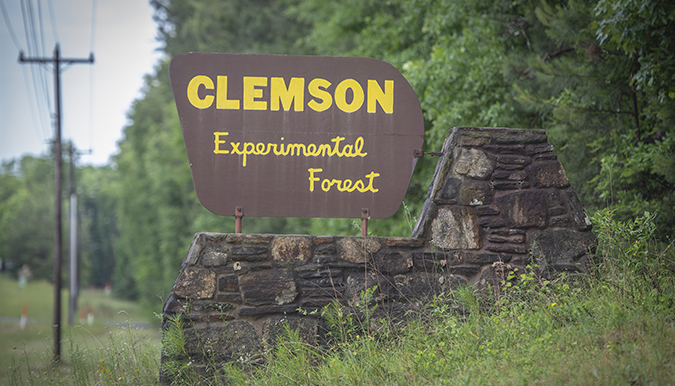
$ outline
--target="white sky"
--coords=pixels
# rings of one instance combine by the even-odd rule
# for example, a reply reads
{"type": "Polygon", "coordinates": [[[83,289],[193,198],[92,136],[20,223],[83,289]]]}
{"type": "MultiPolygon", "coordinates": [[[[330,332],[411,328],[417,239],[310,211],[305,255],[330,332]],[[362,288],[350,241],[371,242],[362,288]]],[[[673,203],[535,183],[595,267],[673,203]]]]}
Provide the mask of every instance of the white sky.
{"type": "Polygon", "coordinates": [[[53,67],[49,64],[22,64],[18,63],[19,51],[10,32],[11,28],[25,57],[53,57],[56,39],[51,22],[53,18],[62,58],[87,58],[93,50],[95,64],[73,64],[61,72],[62,141],[72,140],[80,151],[92,150],[90,155],[80,155],[79,164],[101,165],[110,162],[110,156],[118,152],[117,142],[122,138],[122,131],[127,122],[127,114],[133,101],[139,97],[144,75],[153,72],[153,67],[161,57],[156,40],[156,25],[152,18],[153,9],[146,0],[0,0],[0,5],[4,5],[11,27],[7,25],[4,15],[0,11],[0,161],[20,158],[24,154],[41,155],[49,151],[49,143],[54,137],[53,113],[55,109],[53,67]],[[41,9],[44,41],[44,50],[29,55],[21,5],[32,3],[38,35],[41,9]],[[33,74],[43,76],[35,87],[33,74]],[[51,108],[46,107],[45,95],[49,96],[51,108]],[[92,24],[92,9],[96,9],[92,24]],[[36,89],[40,103],[36,102],[36,89]]]}

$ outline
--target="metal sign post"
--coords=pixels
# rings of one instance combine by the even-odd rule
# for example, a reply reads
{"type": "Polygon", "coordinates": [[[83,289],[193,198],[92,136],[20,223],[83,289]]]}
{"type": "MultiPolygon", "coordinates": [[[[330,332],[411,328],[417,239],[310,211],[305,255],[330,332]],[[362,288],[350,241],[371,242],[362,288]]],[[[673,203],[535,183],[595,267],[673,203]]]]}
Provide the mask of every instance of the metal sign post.
{"type": "Polygon", "coordinates": [[[244,217],[243,212],[243,207],[239,206],[238,206],[236,207],[235,208],[235,233],[242,233],[242,218],[244,217]]]}
{"type": "Polygon", "coordinates": [[[363,208],[361,214],[361,235],[362,237],[366,237],[368,232],[367,228],[368,226],[368,221],[370,217],[369,215],[369,211],[367,208],[363,208]]]}

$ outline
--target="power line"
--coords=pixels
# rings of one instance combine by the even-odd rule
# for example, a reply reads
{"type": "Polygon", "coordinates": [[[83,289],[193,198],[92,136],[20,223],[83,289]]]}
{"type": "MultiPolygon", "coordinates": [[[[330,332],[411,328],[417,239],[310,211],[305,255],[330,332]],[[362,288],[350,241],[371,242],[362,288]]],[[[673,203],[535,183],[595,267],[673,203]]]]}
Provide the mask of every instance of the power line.
{"type": "Polygon", "coordinates": [[[57,32],[55,19],[53,7],[53,1],[49,0],[49,8],[51,23],[52,31],[55,42],[59,42],[60,40],[57,32]]]}
{"type": "MultiPolygon", "coordinates": [[[[39,115],[40,121],[40,125],[35,119],[36,116],[33,104],[29,102],[29,107],[31,111],[31,118],[33,122],[33,127],[38,137],[44,141],[49,137],[48,132],[44,130],[46,127],[42,115],[39,115]],[[38,126],[40,130],[38,132],[38,126]]],[[[0,9],[2,12],[8,31],[17,50],[21,52],[22,48],[21,45],[15,32],[13,27],[3,0],[0,0],[0,9]]],[[[22,70],[26,90],[30,93],[30,86],[27,74],[25,69],[22,70]]],[[[38,105],[38,99],[34,100],[38,105]]],[[[32,68],[31,70],[30,69],[32,75],[32,68]]]]}
{"type": "MultiPolygon", "coordinates": [[[[39,24],[36,29],[34,10],[32,4],[32,0],[27,0],[29,4],[31,27],[36,44],[35,50],[39,49],[40,55],[45,56],[44,35],[44,30],[42,20],[42,15],[40,3],[40,0],[36,0],[38,11],[38,16],[39,24]]],[[[51,110],[51,104],[49,88],[49,84],[46,77],[44,73],[39,72],[40,79],[42,83],[42,89],[44,93],[50,112],[51,110]]]]}
{"type": "Polygon", "coordinates": [[[44,25],[42,17],[42,9],[40,0],[36,0],[37,2],[38,13],[39,27],[39,31],[41,50],[43,56],[45,55],[44,36],[44,25]]]}
{"type": "Polygon", "coordinates": [[[4,4],[4,0],[0,0],[0,9],[2,10],[3,16],[7,26],[8,30],[16,48],[20,51],[22,49],[17,37],[15,34],[13,29],[4,4]]]}
{"type": "MultiPolygon", "coordinates": [[[[49,87],[46,79],[43,73],[34,69],[34,67],[30,68],[31,73],[33,88],[35,95],[35,100],[39,110],[44,110],[44,105],[46,100],[48,115],[51,116],[51,103],[49,95],[49,87]],[[37,85],[41,86],[43,94],[41,94],[37,85]]],[[[26,37],[27,49],[30,55],[39,55],[36,51],[37,44],[35,40],[35,35],[32,21],[32,7],[30,7],[30,0],[27,5],[26,0],[21,0],[21,6],[22,16],[24,24],[24,32],[26,37]]],[[[43,114],[38,113],[43,131],[48,133],[50,131],[45,124],[43,114]]]]}
{"type": "MultiPolygon", "coordinates": [[[[45,126],[43,120],[43,116],[35,113],[34,107],[32,103],[28,103],[31,113],[31,117],[33,122],[33,126],[36,131],[37,136],[42,138],[42,142],[45,142],[49,136],[48,132],[45,130],[45,126]],[[36,114],[40,119],[40,124],[35,120],[36,114]],[[39,126],[41,133],[37,131],[39,126]]],[[[24,77],[24,81],[26,86],[27,91],[30,91],[30,87],[27,73],[25,68],[22,68],[24,77]]],[[[37,105],[37,99],[36,102],[37,105]]]]}
{"type": "MultiPolygon", "coordinates": [[[[30,27],[34,41],[35,46],[34,48],[34,52],[39,52],[40,55],[45,56],[44,36],[41,12],[40,0],[36,0],[38,11],[38,17],[39,23],[36,27],[34,7],[33,6],[32,0],[26,0],[28,4],[29,15],[29,19],[31,23],[30,27]]],[[[42,84],[42,90],[44,93],[50,112],[51,110],[51,105],[49,84],[44,73],[38,72],[40,80],[42,84]]]]}
{"type": "Polygon", "coordinates": [[[22,0],[22,5],[26,6],[25,7],[24,13],[24,28],[26,32],[27,44],[29,50],[29,54],[38,55],[43,53],[38,51],[39,46],[37,40],[35,32],[32,4],[32,0],[22,0]],[[31,50],[31,45],[32,47],[32,53],[31,50]]]}

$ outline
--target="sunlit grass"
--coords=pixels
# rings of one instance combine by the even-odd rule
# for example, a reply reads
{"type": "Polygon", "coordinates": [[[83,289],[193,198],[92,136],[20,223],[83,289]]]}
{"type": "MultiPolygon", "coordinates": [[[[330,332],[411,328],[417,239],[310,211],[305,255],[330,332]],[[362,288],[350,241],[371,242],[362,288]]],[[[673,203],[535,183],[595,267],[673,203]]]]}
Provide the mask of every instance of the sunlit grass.
{"type": "Polygon", "coordinates": [[[86,289],[81,292],[79,303],[85,310],[84,321],[80,320],[79,308],[74,317],[73,327],[68,324],[68,291],[62,291],[62,323],[61,362],[59,366],[52,364],[53,356],[53,287],[47,281],[31,281],[23,288],[19,288],[17,281],[3,273],[0,277],[0,370],[0,384],[5,385],[21,383],[44,384],[56,383],[58,379],[64,379],[65,384],[84,384],[77,380],[88,370],[93,373],[97,361],[110,357],[118,345],[121,353],[114,355],[128,361],[126,346],[133,345],[143,349],[153,364],[138,370],[150,369],[156,379],[158,372],[160,337],[159,328],[156,322],[142,319],[145,314],[138,304],[116,299],[99,289],[86,289]],[[28,322],[22,331],[19,323],[24,303],[28,306],[28,322]],[[93,312],[93,320],[86,318],[90,305],[93,312]],[[140,325],[147,327],[142,329],[125,328],[129,325],[134,326],[140,325]]]}

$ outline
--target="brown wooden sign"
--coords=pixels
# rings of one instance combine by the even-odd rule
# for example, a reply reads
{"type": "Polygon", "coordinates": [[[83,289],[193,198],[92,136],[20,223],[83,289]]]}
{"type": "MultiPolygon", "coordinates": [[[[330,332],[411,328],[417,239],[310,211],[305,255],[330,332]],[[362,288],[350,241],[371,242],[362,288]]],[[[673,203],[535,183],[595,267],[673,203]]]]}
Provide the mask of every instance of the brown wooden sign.
{"type": "Polygon", "coordinates": [[[373,218],[385,218],[394,214],[403,200],[416,162],[415,151],[422,149],[424,133],[423,117],[417,96],[405,78],[390,64],[375,59],[346,57],[253,55],[205,53],[187,53],[174,56],[170,65],[170,76],[196,192],[201,204],[217,215],[233,215],[236,207],[242,207],[246,216],[320,217],[359,218],[365,207],[373,218]]]}

